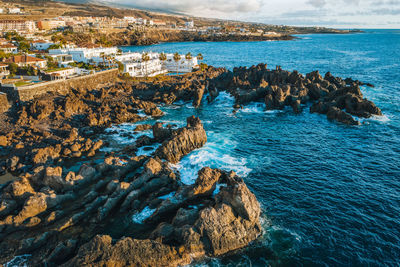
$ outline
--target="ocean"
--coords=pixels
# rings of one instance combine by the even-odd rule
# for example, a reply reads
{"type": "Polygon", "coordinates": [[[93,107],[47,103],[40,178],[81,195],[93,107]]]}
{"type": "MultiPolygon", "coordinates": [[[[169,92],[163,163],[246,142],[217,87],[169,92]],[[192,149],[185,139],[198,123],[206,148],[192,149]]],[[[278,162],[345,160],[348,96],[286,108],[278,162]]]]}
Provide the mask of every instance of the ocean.
{"type": "MultiPolygon", "coordinates": [[[[334,76],[349,77],[374,84],[375,88],[361,87],[364,96],[381,108],[384,116],[363,119],[361,126],[350,126],[328,121],[325,115],[311,114],[306,106],[301,114],[294,114],[291,108],[279,111],[264,111],[264,103],[253,103],[234,115],[232,111],[233,98],[224,92],[211,104],[204,102],[200,108],[194,109],[191,104],[182,102],[161,108],[166,114],[161,121],[183,125],[187,116],[198,115],[203,122],[208,136],[208,142],[204,147],[189,154],[175,167],[181,172],[183,181],[189,184],[193,182],[197,171],[204,166],[233,170],[242,176],[262,205],[264,235],[248,247],[219,259],[210,259],[193,264],[200,266],[400,266],[400,30],[367,30],[363,33],[342,35],[336,34],[299,35],[295,41],[251,42],[205,42],[169,43],[139,47],[122,47],[122,51],[143,51],[191,53],[195,55],[202,53],[206,64],[231,69],[236,66],[249,66],[263,62],[273,68],[278,65],[287,70],[297,70],[303,74],[317,69],[323,74],[329,70],[334,76]]],[[[128,130],[135,125],[122,125],[128,130]]]]}

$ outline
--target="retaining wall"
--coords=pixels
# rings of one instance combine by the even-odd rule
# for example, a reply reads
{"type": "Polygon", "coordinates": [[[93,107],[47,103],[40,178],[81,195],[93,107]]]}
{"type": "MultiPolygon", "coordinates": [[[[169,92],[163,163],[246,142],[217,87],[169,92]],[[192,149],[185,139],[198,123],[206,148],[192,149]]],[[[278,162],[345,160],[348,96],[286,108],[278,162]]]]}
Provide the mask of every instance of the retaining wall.
{"type": "Polygon", "coordinates": [[[6,92],[13,101],[18,100],[24,101],[28,101],[47,93],[52,92],[62,95],[67,94],[70,89],[86,89],[91,90],[97,88],[99,85],[115,81],[118,74],[118,69],[112,69],[88,75],[73,78],[64,80],[59,80],[19,87],[13,92],[6,92]]]}
{"type": "Polygon", "coordinates": [[[0,113],[7,112],[10,107],[7,97],[8,96],[4,93],[0,92],[0,113]]]}

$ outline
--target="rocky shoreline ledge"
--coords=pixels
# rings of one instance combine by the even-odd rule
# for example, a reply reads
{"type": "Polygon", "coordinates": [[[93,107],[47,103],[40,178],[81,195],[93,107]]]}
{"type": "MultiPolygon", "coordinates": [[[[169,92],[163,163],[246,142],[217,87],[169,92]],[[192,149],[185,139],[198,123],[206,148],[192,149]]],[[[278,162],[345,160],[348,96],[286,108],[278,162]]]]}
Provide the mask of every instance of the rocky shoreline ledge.
{"type": "Polygon", "coordinates": [[[191,101],[194,107],[200,107],[204,101],[212,102],[222,90],[235,97],[233,112],[252,102],[264,102],[266,109],[282,109],[289,106],[298,114],[310,102],[310,111],[325,114],[330,119],[352,125],[360,124],[354,117],[368,117],[382,114],[379,108],[363,97],[360,88],[361,82],[332,76],[329,72],[323,78],[317,71],[304,76],[295,71],[289,72],[278,68],[269,71],[266,65],[261,64],[250,68],[236,68],[232,71],[214,67],[182,76],[137,80],[110,81],[110,85],[91,90],[72,90],[66,95],[50,94],[12,107],[10,111],[0,116],[0,178],[6,173],[15,177],[0,185],[0,263],[5,263],[19,255],[29,255],[28,264],[34,266],[41,264],[52,266],[112,265],[119,266],[179,266],[210,256],[219,256],[244,247],[259,237],[262,231],[260,224],[260,206],[255,196],[235,173],[206,167],[199,171],[192,184],[183,184],[178,171],[170,167],[192,151],[207,143],[207,136],[200,118],[188,117],[186,126],[179,128],[157,122],[153,124],[141,124],[129,135],[137,141],[112,152],[100,151],[107,141],[99,138],[110,126],[123,123],[135,123],[151,118],[155,120],[163,116],[159,104],[171,104],[177,101],[191,101]],[[139,155],[138,150],[155,145],[155,150],[148,155],[139,155]],[[152,130],[152,137],[141,133],[146,130],[152,130]]]}

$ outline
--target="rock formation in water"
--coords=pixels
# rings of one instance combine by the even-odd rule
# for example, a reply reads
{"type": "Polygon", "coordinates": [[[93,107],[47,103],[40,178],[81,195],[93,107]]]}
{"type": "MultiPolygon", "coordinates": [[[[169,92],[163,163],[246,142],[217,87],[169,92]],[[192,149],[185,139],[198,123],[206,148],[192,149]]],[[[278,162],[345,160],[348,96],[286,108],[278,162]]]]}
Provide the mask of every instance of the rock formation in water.
{"type": "Polygon", "coordinates": [[[291,72],[283,70],[279,67],[274,70],[268,70],[266,64],[260,64],[249,68],[234,68],[232,72],[226,72],[212,80],[213,87],[230,92],[235,98],[237,107],[253,102],[264,102],[266,110],[282,109],[287,106],[292,107],[293,111],[297,113],[301,113],[302,105],[312,101],[311,112],[326,114],[329,119],[335,120],[347,124],[356,125],[360,123],[352,117],[354,116],[367,118],[373,115],[382,115],[381,110],[372,102],[364,98],[359,86],[364,85],[372,86],[348,78],[344,80],[338,77],[335,77],[328,72],[323,78],[317,70],[307,74],[305,77],[296,71],[291,72]]]}
{"type": "Polygon", "coordinates": [[[208,140],[200,118],[188,117],[186,127],[178,128],[158,122],[136,126],[133,132],[125,133],[126,138],[138,136],[134,144],[124,146],[111,153],[98,151],[108,143],[101,138],[112,124],[133,123],[144,120],[150,115],[155,121],[164,115],[158,105],[190,100],[194,107],[201,107],[204,98],[211,103],[221,91],[227,91],[235,97],[235,109],[253,102],[263,102],[266,109],[282,109],[289,106],[298,114],[307,102],[313,103],[309,111],[324,114],[330,119],[349,124],[359,124],[352,116],[363,117],[382,114],[379,108],[364,98],[360,90],[361,82],[335,77],[328,73],[323,78],[317,71],[304,76],[295,71],[269,70],[262,64],[250,68],[236,68],[232,71],[210,67],[205,70],[181,76],[128,81],[119,80],[106,87],[89,91],[71,89],[67,96],[50,94],[12,107],[9,112],[0,116],[0,174],[11,173],[18,178],[0,186],[0,263],[5,262],[16,255],[31,254],[31,265],[45,264],[56,266],[63,264],[68,266],[85,265],[101,266],[108,265],[144,265],[148,266],[167,265],[173,266],[187,264],[193,260],[207,256],[218,256],[245,246],[260,235],[260,207],[255,197],[240,178],[232,172],[206,168],[199,171],[197,179],[190,185],[183,184],[177,171],[172,170],[170,166],[195,149],[202,147],[208,140]],[[137,156],[138,151],[148,149],[150,156],[137,156]],[[142,133],[152,129],[152,138],[142,133]]]}
{"type": "MultiPolygon", "coordinates": [[[[102,163],[84,163],[77,172],[69,170],[53,161],[41,161],[34,169],[23,174],[16,180],[1,188],[0,211],[0,261],[5,262],[15,255],[31,254],[30,264],[35,265],[39,264],[73,266],[102,266],[106,265],[125,266],[175,266],[187,264],[193,260],[208,256],[217,256],[243,247],[260,236],[260,207],[255,197],[240,178],[235,173],[203,167],[193,185],[186,185],[181,182],[179,174],[170,169],[168,162],[175,163],[183,156],[204,145],[206,141],[206,136],[201,120],[191,116],[187,120],[187,126],[179,129],[165,128],[158,124],[153,126],[154,138],[147,139],[147,143],[162,142],[159,148],[150,156],[135,156],[134,152],[106,157],[102,163]]],[[[75,128],[65,142],[78,139],[78,132],[75,128]]],[[[143,141],[137,140],[137,147],[143,141]]]]}

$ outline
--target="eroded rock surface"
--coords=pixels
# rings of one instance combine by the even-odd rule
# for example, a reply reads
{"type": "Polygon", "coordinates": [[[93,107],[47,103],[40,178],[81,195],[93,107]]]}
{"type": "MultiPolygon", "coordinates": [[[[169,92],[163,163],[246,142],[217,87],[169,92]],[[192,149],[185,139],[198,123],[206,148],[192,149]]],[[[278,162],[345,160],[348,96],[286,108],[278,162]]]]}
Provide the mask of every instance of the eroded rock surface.
{"type": "Polygon", "coordinates": [[[236,101],[236,108],[251,102],[264,102],[267,110],[283,109],[287,106],[291,106],[295,113],[299,113],[303,110],[301,105],[310,102],[314,103],[309,111],[326,114],[329,119],[352,125],[356,125],[360,123],[353,116],[366,118],[376,115],[382,115],[381,110],[373,103],[369,100],[365,99],[360,89],[361,85],[373,86],[348,78],[344,80],[339,77],[335,77],[329,72],[323,77],[316,71],[306,74],[305,77],[296,71],[291,72],[283,70],[279,67],[274,70],[268,70],[266,64],[261,64],[248,68],[234,68],[232,72],[226,72],[210,81],[210,87],[215,87],[221,90],[226,90],[234,96],[236,101]]]}
{"type": "MultiPolygon", "coordinates": [[[[178,162],[181,157],[206,144],[206,134],[200,119],[191,116],[187,120],[187,126],[179,129],[164,128],[162,125],[154,126],[154,138],[148,142],[162,141],[161,146],[151,157],[121,154],[105,157],[102,163],[96,162],[81,165],[78,171],[67,171],[65,167],[48,163],[26,173],[2,189],[0,203],[0,262],[6,262],[16,255],[31,254],[29,262],[32,266],[43,264],[54,266],[181,266],[206,256],[218,256],[246,246],[260,235],[260,206],[241,178],[234,173],[206,167],[199,171],[196,181],[191,185],[184,185],[180,180],[179,173],[170,169],[169,162],[178,162]]],[[[78,130],[72,130],[65,142],[74,142],[79,136],[78,130]]]]}

